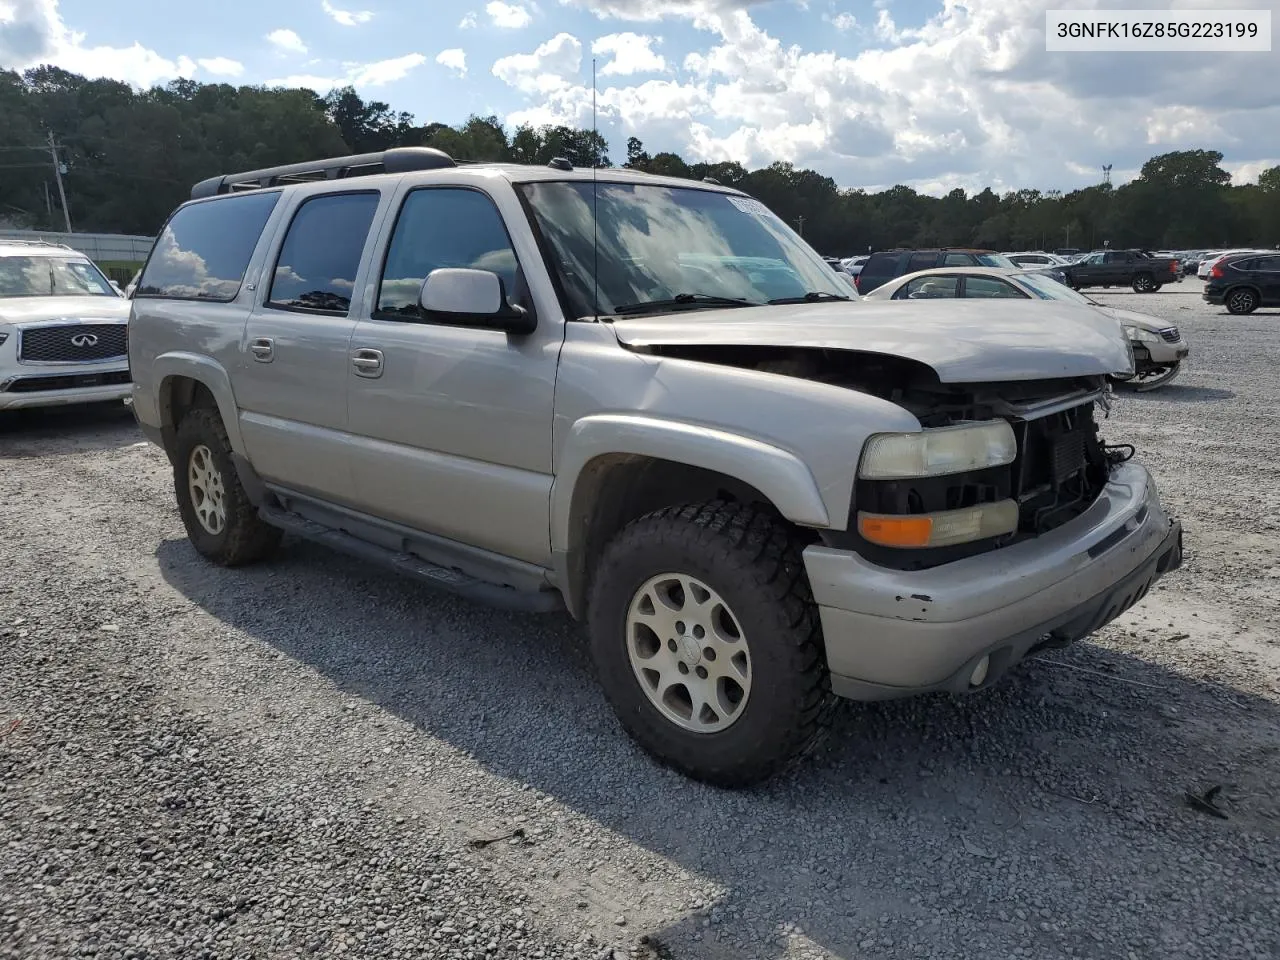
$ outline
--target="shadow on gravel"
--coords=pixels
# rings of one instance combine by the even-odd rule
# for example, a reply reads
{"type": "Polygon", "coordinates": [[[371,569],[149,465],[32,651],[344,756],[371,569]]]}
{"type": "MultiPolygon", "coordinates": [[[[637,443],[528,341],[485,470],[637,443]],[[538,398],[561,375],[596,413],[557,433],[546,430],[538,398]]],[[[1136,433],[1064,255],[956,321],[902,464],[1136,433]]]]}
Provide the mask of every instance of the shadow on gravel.
{"type": "MultiPolygon", "coordinates": [[[[545,792],[630,840],[727,890],[717,922],[693,913],[652,934],[678,958],[781,958],[794,955],[778,936],[784,927],[841,957],[878,956],[910,944],[938,947],[917,955],[969,957],[983,942],[1019,942],[1035,957],[1125,956],[1128,944],[1158,944],[1169,932],[1168,904],[1194,902],[1197,915],[1240,930],[1274,883],[1268,858],[1242,859],[1233,838],[1249,830],[1259,842],[1276,839],[1279,812],[1269,784],[1277,782],[1280,715],[1275,704],[1225,686],[1184,677],[1138,658],[1083,645],[1026,666],[985,696],[847,706],[839,711],[828,743],[793,775],[751,791],[730,794],[691,782],[646,760],[619,729],[592,678],[581,630],[565,616],[523,616],[491,610],[376,571],[318,546],[289,539],[277,561],[229,572],[204,564],[185,541],[163,541],[156,553],[165,580],[214,617],[309,666],[344,691],[378,705],[468,754],[493,773],[545,792]],[[1227,821],[1188,807],[1183,793],[1220,783],[1227,821]],[[756,948],[745,954],[716,939],[721,931],[756,948]],[[1040,913],[1040,906],[1074,902],[1070,915],[1040,913]],[[1068,900],[1040,899],[1045,890],[1071,891],[1068,900]]],[[[1280,931],[1261,931],[1253,941],[1280,951],[1280,931]]]]}
{"type": "Polygon", "coordinates": [[[56,456],[61,454],[113,449],[140,442],[143,438],[129,407],[118,402],[10,411],[0,411],[0,459],[56,456]]]}
{"type": "Polygon", "coordinates": [[[1234,391],[1222,388],[1185,385],[1175,383],[1152,391],[1142,392],[1126,389],[1123,393],[1123,397],[1147,401],[1190,402],[1199,402],[1234,399],[1237,395],[1234,391]]]}

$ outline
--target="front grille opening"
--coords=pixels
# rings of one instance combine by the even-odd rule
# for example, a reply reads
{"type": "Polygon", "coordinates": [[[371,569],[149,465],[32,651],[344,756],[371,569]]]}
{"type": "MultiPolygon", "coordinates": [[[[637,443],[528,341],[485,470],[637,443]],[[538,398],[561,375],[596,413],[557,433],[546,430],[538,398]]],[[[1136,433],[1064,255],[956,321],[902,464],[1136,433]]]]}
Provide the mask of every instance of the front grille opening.
{"type": "Polygon", "coordinates": [[[35,363],[87,363],[123,359],[128,354],[127,325],[123,323],[107,324],[85,323],[25,328],[20,334],[18,358],[20,362],[35,363]]]}
{"type": "Polygon", "coordinates": [[[4,392],[13,393],[30,393],[56,390],[79,389],[113,385],[126,384],[130,382],[131,376],[127,370],[100,374],[77,374],[40,377],[25,377],[13,380],[4,392]]]}

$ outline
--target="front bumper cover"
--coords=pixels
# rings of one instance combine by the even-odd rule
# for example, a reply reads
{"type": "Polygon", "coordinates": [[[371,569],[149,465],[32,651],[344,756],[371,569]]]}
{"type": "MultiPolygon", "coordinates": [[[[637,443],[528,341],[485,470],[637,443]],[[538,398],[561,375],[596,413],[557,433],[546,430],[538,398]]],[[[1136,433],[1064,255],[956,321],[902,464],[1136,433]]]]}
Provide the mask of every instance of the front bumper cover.
{"type": "Polygon", "coordinates": [[[1015,664],[1039,650],[1071,643],[1099,629],[1144,597],[1158,579],[1181,565],[1182,526],[1164,512],[1151,479],[1143,467],[1130,463],[1119,466],[1098,501],[1076,520],[1033,540],[925,571],[901,572],[873,566],[851,553],[813,546],[805,551],[806,566],[821,616],[833,692],[861,700],[887,699],[934,691],[969,692],[990,686],[1015,664]],[[985,680],[975,688],[968,682],[981,658],[990,657],[985,680]]]}

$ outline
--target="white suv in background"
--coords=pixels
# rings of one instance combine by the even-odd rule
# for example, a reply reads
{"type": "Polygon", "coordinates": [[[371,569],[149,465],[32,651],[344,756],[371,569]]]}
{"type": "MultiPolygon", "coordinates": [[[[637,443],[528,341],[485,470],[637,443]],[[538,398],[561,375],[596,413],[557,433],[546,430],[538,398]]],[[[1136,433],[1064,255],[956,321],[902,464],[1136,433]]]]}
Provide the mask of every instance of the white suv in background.
{"type": "Polygon", "coordinates": [[[131,389],[127,350],[127,327],[130,304],[88,258],[69,247],[41,242],[0,240],[0,410],[126,399],[131,389]]]}

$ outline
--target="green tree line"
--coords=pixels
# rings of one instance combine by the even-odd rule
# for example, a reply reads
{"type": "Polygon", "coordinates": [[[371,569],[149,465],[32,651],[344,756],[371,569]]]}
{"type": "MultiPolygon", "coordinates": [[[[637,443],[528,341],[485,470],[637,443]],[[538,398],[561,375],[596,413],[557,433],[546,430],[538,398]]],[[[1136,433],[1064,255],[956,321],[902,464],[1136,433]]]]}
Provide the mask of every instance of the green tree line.
{"type": "MultiPolygon", "coordinates": [[[[412,115],[346,88],[321,96],[314,91],[178,81],[143,91],[112,80],[94,80],[46,65],[23,72],[0,71],[0,224],[60,230],[65,219],[53,174],[50,137],[63,168],[67,207],[76,230],[151,235],[198,180],[221,173],[406,145],[437,146],[459,159],[543,164],[560,156],[579,166],[610,165],[609,144],[596,132],[562,126],[505,128],[495,117],[472,117],[461,125],[419,124],[412,115]]],[[[736,162],[690,163],[673,152],[649,153],[637,137],[627,140],[625,167],[694,179],[710,178],[752,194],[793,225],[824,254],[847,255],[893,246],[940,245],[1009,249],[1112,246],[1158,248],[1241,245],[1280,246],[1280,166],[1264,171],[1257,184],[1233,186],[1216,150],[1179,151],[1151,158],[1135,180],[1116,188],[1103,184],[1065,193],[1035,190],[966,192],[960,188],[938,198],[901,185],[877,192],[840,188],[831,177],[781,161],[753,171],[736,162]]]]}

